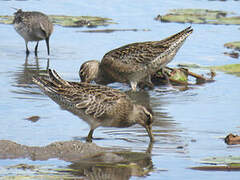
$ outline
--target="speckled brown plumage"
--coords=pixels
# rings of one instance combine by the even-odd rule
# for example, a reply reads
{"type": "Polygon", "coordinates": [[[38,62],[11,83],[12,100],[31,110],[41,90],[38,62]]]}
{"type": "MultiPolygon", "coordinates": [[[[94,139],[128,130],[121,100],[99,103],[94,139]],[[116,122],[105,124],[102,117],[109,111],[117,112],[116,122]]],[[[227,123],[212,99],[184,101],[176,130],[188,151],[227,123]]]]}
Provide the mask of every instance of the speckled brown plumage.
{"type": "Polygon", "coordinates": [[[100,84],[108,84],[114,82],[130,83],[132,89],[135,90],[138,83],[142,81],[146,81],[150,84],[150,76],[157,71],[163,67],[173,59],[177,52],[184,42],[187,37],[192,33],[193,29],[189,27],[184,30],[167,38],[160,41],[139,42],[127,45],[113,50],[105,54],[102,59],[101,63],[96,61],[87,61],[81,66],[79,74],[83,82],[89,82],[94,81],[100,84]]]}
{"type": "Polygon", "coordinates": [[[15,30],[24,38],[26,47],[26,53],[29,54],[28,43],[30,41],[37,41],[37,43],[35,47],[35,55],[37,55],[38,43],[41,40],[45,40],[46,42],[47,47],[48,55],[50,54],[49,43],[49,39],[53,31],[53,25],[48,16],[40,12],[34,11],[29,12],[25,12],[20,9],[15,13],[14,14],[14,18],[13,22],[15,30]]]}
{"type": "Polygon", "coordinates": [[[55,71],[49,70],[49,78],[39,77],[34,77],[33,80],[45,93],[63,108],[68,110],[87,122],[91,127],[87,140],[91,141],[93,132],[96,128],[100,126],[113,127],[128,127],[135,124],[139,124],[146,128],[146,129],[152,142],[153,140],[153,136],[151,131],[152,121],[152,113],[143,106],[141,105],[133,104],[130,99],[125,93],[115,89],[106,86],[94,84],[86,83],[71,82],[63,80],[55,71]]]}

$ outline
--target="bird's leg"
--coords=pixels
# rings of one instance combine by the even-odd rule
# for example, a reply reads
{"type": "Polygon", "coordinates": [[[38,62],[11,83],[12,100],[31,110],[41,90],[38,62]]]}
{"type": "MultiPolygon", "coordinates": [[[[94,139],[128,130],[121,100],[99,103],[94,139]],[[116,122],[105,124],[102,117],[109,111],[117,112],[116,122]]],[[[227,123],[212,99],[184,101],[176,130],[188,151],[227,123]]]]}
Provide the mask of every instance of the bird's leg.
{"type": "Polygon", "coordinates": [[[130,83],[132,91],[136,91],[137,89],[137,82],[135,81],[131,81],[130,83]]]}
{"type": "Polygon", "coordinates": [[[94,130],[95,129],[91,129],[89,132],[89,133],[86,139],[87,142],[92,142],[92,137],[94,130]]]}
{"type": "Polygon", "coordinates": [[[46,70],[49,70],[49,61],[50,61],[48,57],[47,64],[46,70]]]}
{"type": "Polygon", "coordinates": [[[152,153],[153,145],[153,141],[150,141],[148,147],[146,151],[147,154],[151,154],[152,153]]]}
{"type": "Polygon", "coordinates": [[[45,40],[46,42],[48,55],[50,55],[49,40],[49,38],[48,36],[45,40]]]}
{"type": "Polygon", "coordinates": [[[30,52],[28,48],[28,43],[29,42],[25,41],[26,51],[26,55],[28,56],[30,52]]]}
{"type": "Polygon", "coordinates": [[[37,43],[35,47],[35,56],[37,56],[37,52],[38,46],[39,41],[37,41],[37,43]]]}
{"type": "Polygon", "coordinates": [[[149,88],[149,89],[153,89],[154,87],[154,86],[151,80],[151,76],[149,74],[145,79],[146,86],[150,87],[149,88]]]}
{"type": "Polygon", "coordinates": [[[154,89],[154,85],[151,80],[151,76],[149,75],[147,76],[140,82],[138,86],[139,86],[140,89],[145,89],[143,88],[147,87],[151,90],[154,89]]]}
{"type": "Polygon", "coordinates": [[[151,75],[147,76],[147,83],[149,87],[149,88],[153,89],[154,87],[154,85],[151,80],[151,75]]]}

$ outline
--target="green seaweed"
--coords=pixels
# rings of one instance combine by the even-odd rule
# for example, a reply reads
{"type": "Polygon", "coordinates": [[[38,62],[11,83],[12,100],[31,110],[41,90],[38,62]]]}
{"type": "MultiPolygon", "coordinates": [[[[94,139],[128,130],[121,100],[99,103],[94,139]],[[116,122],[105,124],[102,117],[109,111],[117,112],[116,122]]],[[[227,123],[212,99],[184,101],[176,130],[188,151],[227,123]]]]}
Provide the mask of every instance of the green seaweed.
{"type": "Polygon", "coordinates": [[[240,64],[229,64],[217,66],[202,66],[195,64],[190,64],[192,63],[187,64],[181,63],[183,64],[178,64],[179,67],[190,68],[196,68],[209,69],[217,71],[222,71],[226,73],[233,74],[239,76],[240,76],[240,64]]]}
{"type": "MultiPolygon", "coordinates": [[[[49,17],[54,24],[60,25],[64,27],[84,27],[82,26],[91,27],[102,26],[106,26],[110,24],[117,24],[111,20],[113,19],[108,18],[104,18],[95,16],[74,16],[56,15],[49,15],[49,17]]],[[[13,16],[0,16],[0,23],[5,24],[12,24],[13,22],[13,16]]]]}
{"type": "Polygon", "coordinates": [[[240,17],[238,16],[231,16],[234,14],[224,11],[213,10],[203,9],[172,9],[174,10],[170,10],[170,12],[163,16],[159,15],[154,19],[157,20],[164,22],[169,22],[186,23],[205,24],[232,24],[239,25],[240,23],[240,17]],[[232,15],[230,16],[227,15],[232,15]]]}
{"type": "Polygon", "coordinates": [[[92,33],[110,33],[118,31],[135,31],[133,32],[140,31],[152,31],[149,29],[96,29],[92,30],[87,30],[79,31],[77,32],[92,33]]]}
{"type": "Polygon", "coordinates": [[[172,81],[176,81],[186,83],[188,82],[188,75],[185,69],[181,68],[177,69],[178,68],[174,69],[171,70],[166,68],[165,69],[164,71],[165,75],[161,72],[163,71],[158,71],[157,74],[159,77],[165,77],[166,74],[170,79],[172,81]]]}
{"type": "Polygon", "coordinates": [[[190,169],[198,170],[211,171],[240,171],[240,157],[234,156],[229,156],[225,157],[214,157],[206,158],[201,160],[200,163],[206,164],[210,164],[206,166],[201,166],[191,167],[190,169]]]}
{"type": "Polygon", "coordinates": [[[3,16],[5,15],[2,16],[1,14],[0,19],[0,23],[3,24],[12,24],[13,22],[13,16],[5,16],[7,15],[3,16]]]}
{"type": "Polygon", "coordinates": [[[180,69],[178,69],[172,73],[170,78],[178,81],[185,82],[187,83],[188,81],[188,74],[184,71],[180,69]]]}
{"type": "Polygon", "coordinates": [[[222,71],[227,73],[232,74],[239,76],[240,76],[240,64],[229,64],[225,65],[219,66],[214,66],[206,67],[214,70],[222,71]]]}
{"type": "Polygon", "coordinates": [[[230,156],[226,156],[228,157],[211,157],[203,159],[200,161],[201,163],[210,164],[217,165],[215,164],[224,165],[230,165],[239,166],[240,168],[240,157],[230,156]]]}
{"type": "Polygon", "coordinates": [[[202,16],[215,17],[213,18],[221,16],[225,17],[227,14],[227,12],[223,11],[214,10],[202,9],[173,9],[169,11],[171,12],[170,13],[174,14],[185,15],[195,15],[202,16]]]}
{"type": "Polygon", "coordinates": [[[197,64],[193,63],[181,63],[177,64],[178,67],[187,68],[201,68],[201,66],[197,64]]]}
{"type": "Polygon", "coordinates": [[[240,51],[240,41],[236,41],[234,42],[229,42],[224,44],[224,47],[236,50],[240,51]]]}
{"type": "Polygon", "coordinates": [[[73,16],[55,15],[49,15],[50,19],[52,19],[53,23],[56,24],[66,27],[80,27],[85,26],[89,27],[104,26],[111,24],[117,24],[111,20],[113,19],[108,18],[104,18],[95,16],[73,16]]]}

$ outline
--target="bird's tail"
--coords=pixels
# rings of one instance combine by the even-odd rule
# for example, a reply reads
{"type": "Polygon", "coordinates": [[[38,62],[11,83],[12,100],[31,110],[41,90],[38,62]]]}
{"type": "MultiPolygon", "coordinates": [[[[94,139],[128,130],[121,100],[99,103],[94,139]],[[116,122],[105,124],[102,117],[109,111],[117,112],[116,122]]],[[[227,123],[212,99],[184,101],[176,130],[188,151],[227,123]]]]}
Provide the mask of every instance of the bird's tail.
{"type": "Polygon", "coordinates": [[[193,30],[190,26],[182,31],[167,38],[159,42],[159,45],[166,47],[165,51],[162,53],[156,58],[151,62],[151,67],[154,69],[159,69],[163,67],[171,61],[174,57],[178,51],[185,41],[188,36],[193,32],[193,30]]]}
{"type": "Polygon", "coordinates": [[[191,26],[190,26],[185,29],[167,38],[162,40],[161,42],[164,42],[165,45],[170,44],[168,45],[172,45],[175,41],[176,42],[181,39],[184,40],[193,32],[193,28],[192,30],[191,26]]]}
{"type": "Polygon", "coordinates": [[[174,56],[181,47],[185,41],[188,36],[193,32],[193,28],[192,30],[191,26],[182,31],[170,37],[170,39],[173,39],[173,41],[166,52],[172,54],[174,56]]]}
{"type": "Polygon", "coordinates": [[[58,89],[65,86],[65,87],[70,85],[67,81],[63,80],[56,72],[57,71],[49,69],[48,71],[48,75],[49,77],[33,76],[32,80],[33,80],[34,84],[35,83],[43,90],[47,93],[53,93],[58,91],[58,89]]]}

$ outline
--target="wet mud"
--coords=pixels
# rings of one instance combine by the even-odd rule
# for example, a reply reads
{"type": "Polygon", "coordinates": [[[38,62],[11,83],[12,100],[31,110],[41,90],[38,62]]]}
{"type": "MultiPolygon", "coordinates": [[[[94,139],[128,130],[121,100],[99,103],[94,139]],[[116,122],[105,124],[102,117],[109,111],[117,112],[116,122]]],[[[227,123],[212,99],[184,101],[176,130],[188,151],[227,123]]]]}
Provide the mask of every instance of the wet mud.
{"type": "MultiPolygon", "coordinates": [[[[56,158],[63,160],[67,162],[71,162],[68,168],[58,169],[53,169],[54,171],[61,172],[67,172],[75,176],[84,176],[91,177],[90,179],[98,178],[100,172],[102,177],[110,177],[116,179],[128,179],[132,176],[144,176],[153,171],[153,167],[151,159],[151,143],[145,153],[125,151],[121,150],[100,147],[93,143],[85,143],[78,141],[65,141],[55,142],[48,145],[40,147],[36,146],[29,146],[23,145],[7,140],[0,140],[0,159],[14,159],[25,158],[30,159],[34,161],[38,160],[45,161],[49,159],[56,158]]],[[[24,170],[29,169],[33,171],[37,171],[36,166],[25,164],[21,164],[11,167],[7,167],[12,169],[15,168],[24,170]]]]}

